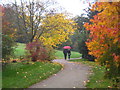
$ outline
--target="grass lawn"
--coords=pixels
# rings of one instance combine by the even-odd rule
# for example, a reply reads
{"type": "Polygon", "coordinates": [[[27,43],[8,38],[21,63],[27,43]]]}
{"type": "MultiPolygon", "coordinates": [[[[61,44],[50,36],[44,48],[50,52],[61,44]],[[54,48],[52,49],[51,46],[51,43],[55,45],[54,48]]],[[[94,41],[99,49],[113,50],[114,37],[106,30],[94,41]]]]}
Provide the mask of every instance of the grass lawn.
{"type": "Polygon", "coordinates": [[[3,71],[2,76],[3,74],[2,80],[3,78],[2,83],[3,84],[2,87],[5,88],[26,88],[38,82],[47,78],[51,75],[57,73],[62,67],[61,65],[57,63],[41,62],[34,62],[36,63],[31,62],[30,64],[24,64],[21,62],[17,62],[19,63],[11,63],[6,66],[3,71]]]}
{"type": "Polygon", "coordinates": [[[105,72],[105,67],[97,65],[95,62],[88,61],[83,59],[79,59],[81,60],[69,60],[75,62],[80,62],[84,64],[86,64],[92,67],[92,69],[91,73],[92,73],[90,77],[89,76],[89,80],[86,85],[87,88],[107,88],[112,86],[113,82],[111,80],[104,78],[105,72]]]}
{"type": "MultiPolygon", "coordinates": [[[[24,56],[25,54],[25,44],[21,43],[18,43],[18,45],[14,52],[15,58],[19,58],[20,56],[24,56]]],[[[55,56],[59,59],[63,59],[64,58],[63,51],[57,50],[56,51],[55,56]]],[[[77,58],[83,56],[79,53],[74,51],[71,51],[71,58],[77,58]]]]}
{"type": "Polygon", "coordinates": [[[15,57],[13,58],[18,58],[25,55],[25,49],[26,45],[22,43],[17,43],[17,48],[15,48],[14,55],[15,57]]]}
{"type": "MultiPolygon", "coordinates": [[[[64,58],[63,51],[58,50],[57,49],[55,54],[58,59],[63,59],[64,58]]],[[[71,51],[71,58],[78,58],[82,56],[80,53],[73,51],[71,51]]]]}

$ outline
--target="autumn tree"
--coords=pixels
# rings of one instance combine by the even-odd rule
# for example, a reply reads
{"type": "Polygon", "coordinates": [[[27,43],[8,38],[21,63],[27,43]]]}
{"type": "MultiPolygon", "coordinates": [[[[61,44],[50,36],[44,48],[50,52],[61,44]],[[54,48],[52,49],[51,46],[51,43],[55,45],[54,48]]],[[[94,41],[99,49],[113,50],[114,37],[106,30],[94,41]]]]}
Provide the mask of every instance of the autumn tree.
{"type": "Polygon", "coordinates": [[[7,16],[7,12],[6,8],[5,8],[2,6],[1,5],[2,10],[1,14],[2,12],[1,16],[2,14],[2,58],[6,60],[9,60],[10,57],[13,56],[13,52],[15,44],[14,42],[15,40],[16,35],[15,37],[16,31],[14,30],[16,30],[13,25],[13,24],[10,23],[7,18],[9,18],[7,16]]]}
{"type": "Polygon", "coordinates": [[[47,15],[47,16],[43,21],[41,26],[44,30],[45,28],[45,30],[44,34],[40,37],[40,40],[44,42],[45,45],[50,45],[55,47],[57,44],[62,44],[60,43],[67,41],[65,40],[69,39],[69,36],[74,34],[74,32],[76,28],[76,24],[73,20],[69,19],[67,19],[67,18],[64,14],[60,13],[60,14],[47,15]]]}
{"type": "Polygon", "coordinates": [[[42,34],[43,31],[42,30],[40,27],[42,19],[45,17],[45,13],[49,13],[54,11],[54,10],[50,8],[49,9],[47,8],[55,3],[56,2],[54,2],[50,0],[42,1],[37,1],[31,0],[24,2],[26,1],[21,0],[21,2],[19,5],[16,0],[15,1],[15,3],[13,3],[10,5],[14,12],[12,13],[11,14],[8,10],[8,15],[11,16],[12,20],[13,18],[14,24],[17,28],[18,31],[17,32],[19,37],[18,38],[19,43],[22,39],[22,42],[32,42],[36,36],[38,39],[42,34]]]}
{"type": "MultiPolygon", "coordinates": [[[[69,39],[69,36],[74,34],[74,32],[76,29],[76,23],[72,20],[66,17],[64,14],[60,13],[61,14],[55,13],[57,14],[48,14],[47,13],[46,18],[45,17],[41,23],[41,26],[40,26],[43,31],[43,34],[40,36],[39,41],[43,43],[44,48],[47,48],[47,51],[50,58],[51,55],[52,57],[51,52],[54,47],[56,47],[57,44],[62,44],[60,43],[67,41],[65,40],[69,39]]],[[[35,40],[37,40],[36,38],[38,37],[36,35],[35,40]]]]}
{"type": "Polygon", "coordinates": [[[119,8],[120,2],[98,2],[94,4],[92,10],[97,10],[101,12],[94,16],[94,19],[91,19],[91,22],[94,24],[89,24],[87,23],[83,26],[85,26],[87,30],[90,30],[90,38],[92,38],[87,41],[89,42],[86,42],[87,46],[90,51],[89,54],[93,55],[98,58],[96,60],[99,64],[107,66],[106,67],[106,75],[107,77],[115,79],[118,84],[120,80],[119,78],[120,72],[120,29],[119,31],[120,23],[119,25],[120,17],[119,19],[120,13],[120,6],[119,8]]]}
{"type": "MultiPolygon", "coordinates": [[[[38,48],[38,45],[33,43],[37,41],[38,42],[43,43],[42,47],[47,47],[49,50],[47,52],[51,51],[51,50],[54,46],[55,48],[57,44],[61,44],[61,43],[66,41],[69,37],[69,36],[73,34],[75,30],[75,25],[76,25],[73,20],[70,19],[63,14],[62,13],[60,14],[55,13],[54,10],[50,9],[47,8],[54,3],[49,0],[48,0],[45,2],[40,1],[36,2],[33,0],[28,2],[24,2],[21,0],[21,4],[19,6],[15,0],[15,3],[10,6],[13,10],[14,18],[13,16],[14,24],[13,24],[17,29],[17,33],[19,37],[23,37],[28,44],[27,46],[31,46],[30,45],[30,43],[34,45],[35,45],[36,49],[32,49],[35,50],[38,48]]],[[[12,18],[12,13],[8,13],[8,15],[10,14],[12,18]]],[[[33,54],[32,52],[31,54],[33,54]]]]}

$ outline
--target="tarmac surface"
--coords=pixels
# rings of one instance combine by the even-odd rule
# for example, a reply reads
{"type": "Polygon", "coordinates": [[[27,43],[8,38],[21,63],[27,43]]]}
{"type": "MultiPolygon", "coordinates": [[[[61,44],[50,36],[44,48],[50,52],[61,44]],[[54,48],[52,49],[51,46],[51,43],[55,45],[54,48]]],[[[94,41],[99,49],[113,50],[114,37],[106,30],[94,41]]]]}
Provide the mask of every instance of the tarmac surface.
{"type": "MultiPolygon", "coordinates": [[[[56,59],[54,60],[53,61],[53,62],[57,62],[63,65],[64,66],[62,70],[55,74],[44,80],[29,87],[30,88],[86,88],[85,85],[87,83],[85,83],[88,79],[89,73],[91,68],[89,66],[79,63],[69,62],[69,60],[60,59],[56,59]]],[[[81,59],[79,58],[73,58],[70,60],[81,59]]]]}

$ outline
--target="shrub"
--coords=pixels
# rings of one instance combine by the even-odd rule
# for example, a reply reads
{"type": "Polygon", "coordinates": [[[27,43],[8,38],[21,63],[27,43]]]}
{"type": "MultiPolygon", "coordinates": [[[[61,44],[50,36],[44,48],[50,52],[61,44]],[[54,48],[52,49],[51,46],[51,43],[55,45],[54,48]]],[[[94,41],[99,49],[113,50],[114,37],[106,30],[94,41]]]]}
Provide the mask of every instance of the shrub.
{"type": "Polygon", "coordinates": [[[53,52],[53,50],[49,48],[48,48],[41,43],[40,41],[36,40],[36,41],[28,43],[27,45],[26,43],[26,50],[27,50],[29,54],[28,55],[29,59],[30,57],[32,61],[43,60],[49,60],[53,59],[51,56],[53,52]]]}

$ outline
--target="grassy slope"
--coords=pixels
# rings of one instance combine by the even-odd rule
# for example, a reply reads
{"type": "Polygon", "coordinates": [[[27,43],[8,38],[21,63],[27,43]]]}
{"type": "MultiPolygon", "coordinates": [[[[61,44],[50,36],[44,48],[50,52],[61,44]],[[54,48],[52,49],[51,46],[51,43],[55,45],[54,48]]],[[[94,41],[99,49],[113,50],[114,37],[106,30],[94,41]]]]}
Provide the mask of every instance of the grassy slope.
{"type": "MultiPolygon", "coordinates": [[[[20,56],[24,56],[25,55],[25,51],[24,47],[25,49],[25,44],[19,43],[18,42],[18,47],[16,48],[14,54],[15,52],[15,58],[19,58],[20,56]]],[[[63,51],[57,50],[56,51],[55,56],[60,59],[64,58],[63,51]]],[[[71,58],[76,58],[81,57],[81,54],[77,52],[71,51],[71,58]]]]}
{"type": "Polygon", "coordinates": [[[81,60],[72,60],[70,61],[79,62],[83,62],[81,63],[86,64],[92,67],[92,71],[91,72],[92,74],[89,79],[89,83],[88,81],[86,85],[88,88],[109,88],[107,87],[112,86],[113,82],[111,80],[104,78],[105,72],[105,67],[101,66],[98,65],[94,62],[87,61],[83,59],[79,59],[81,60]]]}
{"type": "Polygon", "coordinates": [[[21,43],[17,43],[18,47],[17,45],[17,49],[16,47],[14,53],[15,58],[19,58],[20,56],[24,56],[25,54],[25,49],[26,45],[21,43]]]}
{"type": "MultiPolygon", "coordinates": [[[[57,49],[55,54],[57,58],[62,59],[64,58],[63,51],[58,50],[57,49]]],[[[71,58],[76,58],[81,57],[81,54],[77,52],[71,51],[71,58]]]]}
{"type": "Polygon", "coordinates": [[[5,69],[2,74],[3,74],[3,86],[1,87],[6,88],[25,88],[30,86],[35,83],[47,78],[51,75],[57,73],[62,67],[61,65],[56,63],[42,62],[34,62],[36,63],[31,62],[31,64],[23,64],[19,62],[20,63],[12,63],[8,65],[5,69]]]}

